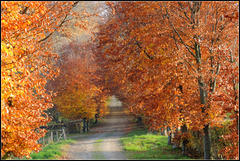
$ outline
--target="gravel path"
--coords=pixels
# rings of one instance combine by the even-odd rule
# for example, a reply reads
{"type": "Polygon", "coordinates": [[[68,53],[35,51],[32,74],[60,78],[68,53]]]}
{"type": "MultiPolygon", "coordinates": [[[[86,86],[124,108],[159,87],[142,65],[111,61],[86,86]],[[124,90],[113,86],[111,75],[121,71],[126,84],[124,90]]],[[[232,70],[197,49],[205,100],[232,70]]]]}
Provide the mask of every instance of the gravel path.
{"type": "Polygon", "coordinates": [[[125,155],[123,154],[122,147],[119,141],[119,138],[127,131],[131,128],[131,122],[129,116],[125,114],[121,105],[121,102],[117,101],[116,97],[112,95],[110,106],[109,104],[110,110],[110,114],[105,117],[103,122],[101,126],[94,128],[93,127],[90,131],[95,132],[91,135],[90,135],[83,139],[79,139],[77,143],[70,146],[67,159],[78,160],[92,160],[99,159],[104,160],[102,159],[111,160],[122,160],[126,159],[125,155]]]}

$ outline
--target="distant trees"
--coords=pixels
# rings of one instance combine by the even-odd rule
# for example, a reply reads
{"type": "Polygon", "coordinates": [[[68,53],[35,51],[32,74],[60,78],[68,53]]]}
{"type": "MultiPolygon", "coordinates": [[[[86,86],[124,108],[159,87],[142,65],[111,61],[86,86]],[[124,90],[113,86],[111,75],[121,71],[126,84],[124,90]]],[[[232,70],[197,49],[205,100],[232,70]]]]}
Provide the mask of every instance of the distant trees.
{"type": "MultiPolygon", "coordinates": [[[[98,108],[106,108],[104,105],[104,100],[100,99],[101,97],[101,89],[95,85],[95,79],[98,79],[95,74],[96,66],[93,59],[92,55],[91,46],[82,45],[77,43],[72,42],[73,43],[63,46],[63,52],[60,59],[58,61],[58,65],[61,72],[59,76],[53,81],[48,85],[48,88],[54,91],[57,95],[53,97],[53,102],[62,115],[72,120],[77,119],[85,119],[83,118],[89,119],[94,118],[96,113],[101,109],[98,108]]],[[[101,110],[102,114],[104,111],[101,110]]]]}

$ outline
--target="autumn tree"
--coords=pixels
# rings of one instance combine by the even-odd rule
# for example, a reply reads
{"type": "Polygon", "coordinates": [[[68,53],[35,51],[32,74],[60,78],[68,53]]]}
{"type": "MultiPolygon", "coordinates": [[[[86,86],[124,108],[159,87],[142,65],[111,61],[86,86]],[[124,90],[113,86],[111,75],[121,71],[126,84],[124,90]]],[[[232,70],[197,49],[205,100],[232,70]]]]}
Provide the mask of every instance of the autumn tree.
{"type": "MultiPolygon", "coordinates": [[[[232,2],[227,3],[209,2],[211,3],[199,2],[178,2],[172,3],[158,4],[165,9],[166,17],[171,30],[174,34],[173,39],[176,43],[177,51],[182,58],[183,62],[190,73],[192,78],[196,79],[199,90],[200,104],[195,107],[196,108],[201,107],[201,112],[202,118],[199,119],[203,126],[204,138],[204,159],[210,159],[211,155],[210,153],[211,149],[210,142],[209,129],[210,125],[213,125],[220,122],[217,119],[221,118],[221,114],[224,110],[224,106],[219,106],[216,101],[211,100],[213,95],[219,95],[215,91],[218,85],[217,81],[222,81],[225,79],[218,76],[220,71],[221,71],[220,66],[226,67],[227,65],[223,60],[228,57],[229,47],[229,42],[234,40],[238,34],[238,15],[237,4],[232,2]],[[229,18],[230,14],[234,18],[229,18]],[[176,15],[176,10],[178,11],[176,15]]],[[[227,85],[231,82],[227,81],[223,83],[227,85]]]]}
{"type": "Polygon", "coordinates": [[[41,144],[36,143],[38,139],[44,136],[46,131],[39,128],[51,120],[49,118],[43,111],[52,107],[51,93],[46,93],[45,85],[48,79],[56,77],[59,71],[53,64],[56,62],[58,55],[53,52],[51,48],[51,37],[56,31],[60,31],[64,24],[70,20],[70,18],[74,16],[72,10],[79,2],[33,2],[1,1],[1,133],[1,157],[5,158],[12,154],[16,157],[28,156],[33,151],[39,152],[41,144]]]}
{"type": "MultiPolygon", "coordinates": [[[[204,132],[204,158],[209,160],[211,156],[210,151],[211,151],[209,131],[209,127],[221,124],[226,113],[234,109],[239,109],[236,104],[227,110],[223,102],[229,102],[222,96],[227,94],[226,90],[223,86],[227,87],[237,80],[231,80],[236,76],[238,67],[234,65],[234,72],[227,67],[229,66],[225,59],[229,59],[230,47],[238,35],[238,7],[237,3],[231,2],[144,2],[107,2],[111,13],[103,24],[99,26],[98,41],[99,39],[99,61],[106,76],[106,83],[110,79],[113,83],[107,84],[114,87],[123,98],[129,98],[127,102],[134,113],[144,115],[152,127],[158,128],[162,126],[171,126],[173,130],[179,126],[186,126],[192,130],[198,130],[204,132]],[[231,79],[220,74],[225,70],[225,74],[233,72],[234,73],[231,79]]],[[[236,91],[234,97],[232,94],[227,97],[235,98],[239,97],[236,91]]],[[[231,90],[235,91],[236,86],[232,85],[231,90]]],[[[234,122],[238,120],[238,116],[236,114],[234,122]]],[[[231,57],[239,58],[237,55],[231,57]]]]}
{"type": "Polygon", "coordinates": [[[238,140],[239,132],[239,44],[239,40],[236,36],[235,41],[233,41],[229,42],[229,55],[223,60],[225,64],[225,66],[220,73],[222,76],[223,81],[219,84],[223,90],[222,92],[217,95],[213,97],[213,99],[218,101],[220,105],[224,105],[224,111],[225,111],[230,114],[229,116],[231,124],[229,128],[231,129],[229,133],[225,135],[222,139],[227,142],[229,142],[229,145],[228,145],[222,149],[219,153],[223,155],[227,159],[238,159],[237,156],[239,156],[239,149],[238,151],[239,144],[238,140]],[[229,84],[225,86],[224,82],[229,82],[229,84]],[[226,101],[219,101],[220,99],[221,100],[223,99],[226,101]]]}
{"type": "Polygon", "coordinates": [[[53,101],[57,108],[61,113],[64,116],[72,120],[79,119],[86,119],[88,120],[94,118],[97,113],[100,115],[104,114],[106,107],[104,103],[105,96],[101,90],[101,87],[95,84],[98,79],[95,74],[96,66],[93,59],[92,55],[91,46],[89,46],[72,42],[70,44],[63,46],[63,52],[60,59],[58,61],[58,65],[61,71],[60,75],[55,80],[50,82],[48,86],[49,89],[53,90],[57,95],[53,97],[53,101]]]}

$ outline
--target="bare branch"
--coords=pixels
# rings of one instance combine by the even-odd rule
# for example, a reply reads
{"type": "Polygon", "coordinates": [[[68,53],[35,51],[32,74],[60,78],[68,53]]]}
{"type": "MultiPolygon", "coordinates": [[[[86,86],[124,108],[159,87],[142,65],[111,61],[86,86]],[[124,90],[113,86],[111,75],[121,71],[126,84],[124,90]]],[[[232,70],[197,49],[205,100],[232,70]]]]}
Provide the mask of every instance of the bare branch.
{"type": "Polygon", "coordinates": [[[182,44],[185,46],[192,56],[194,56],[196,60],[198,60],[197,56],[193,53],[185,43],[178,32],[173,25],[172,21],[170,21],[170,17],[166,6],[165,7],[166,11],[168,20],[169,20],[171,26],[177,34],[180,39],[182,44]]]}
{"type": "Polygon", "coordinates": [[[53,33],[65,23],[68,16],[72,8],[76,6],[79,2],[78,0],[77,2],[75,2],[72,6],[72,7],[65,16],[61,23],[56,27],[56,29],[47,36],[44,38],[38,41],[38,43],[42,42],[49,38],[53,33]]]}
{"type": "Polygon", "coordinates": [[[198,73],[196,69],[194,68],[192,64],[185,59],[183,60],[188,63],[196,73],[198,73]]]}
{"type": "Polygon", "coordinates": [[[154,58],[152,57],[144,50],[136,39],[135,36],[133,39],[135,40],[138,47],[145,53],[148,58],[152,60],[154,58]]]}
{"type": "Polygon", "coordinates": [[[182,9],[186,18],[190,21],[191,21],[189,17],[188,17],[186,12],[185,12],[183,7],[181,3],[179,1],[178,3],[182,9]]]}

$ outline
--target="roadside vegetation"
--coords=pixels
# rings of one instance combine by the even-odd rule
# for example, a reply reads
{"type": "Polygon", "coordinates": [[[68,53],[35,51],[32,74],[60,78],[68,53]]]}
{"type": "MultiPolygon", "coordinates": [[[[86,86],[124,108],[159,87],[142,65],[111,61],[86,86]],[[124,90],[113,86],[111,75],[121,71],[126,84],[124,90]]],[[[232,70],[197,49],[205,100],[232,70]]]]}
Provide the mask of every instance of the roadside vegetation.
{"type": "Polygon", "coordinates": [[[173,149],[172,145],[168,145],[167,140],[168,142],[168,137],[166,136],[161,135],[157,134],[150,134],[144,129],[137,129],[139,130],[134,130],[125,135],[121,138],[121,142],[123,145],[127,159],[192,159],[186,156],[182,156],[181,150],[179,149],[173,149]]]}
{"type": "Polygon", "coordinates": [[[38,160],[42,159],[46,160],[53,159],[60,159],[65,158],[69,147],[69,145],[71,145],[77,142],[77,140],[75,139],[69,139],[65,140],[62,140],[58,142],[53,142],[47,145],[41,148],[43,149],[37,153],[36,152],[32,152],[30,155],[31,158],[30,159],[26,159],[26,157],[20,158],[15,157],[11,157],[8,159],[17,160],[34,160],[38,160]]]}
{"type": "Polygon", "coordinates": [[[35,153],[35,152],[30,155],[32,159],[59,159],[66,155],[68,149],[68,145],[70,145],[76,142],[76,140],[72,139],[66,139],[68,140],[63,140],[56,143],[51,143],[47,145],[43,148],[43,150],[38,153],[35,153]]]}

